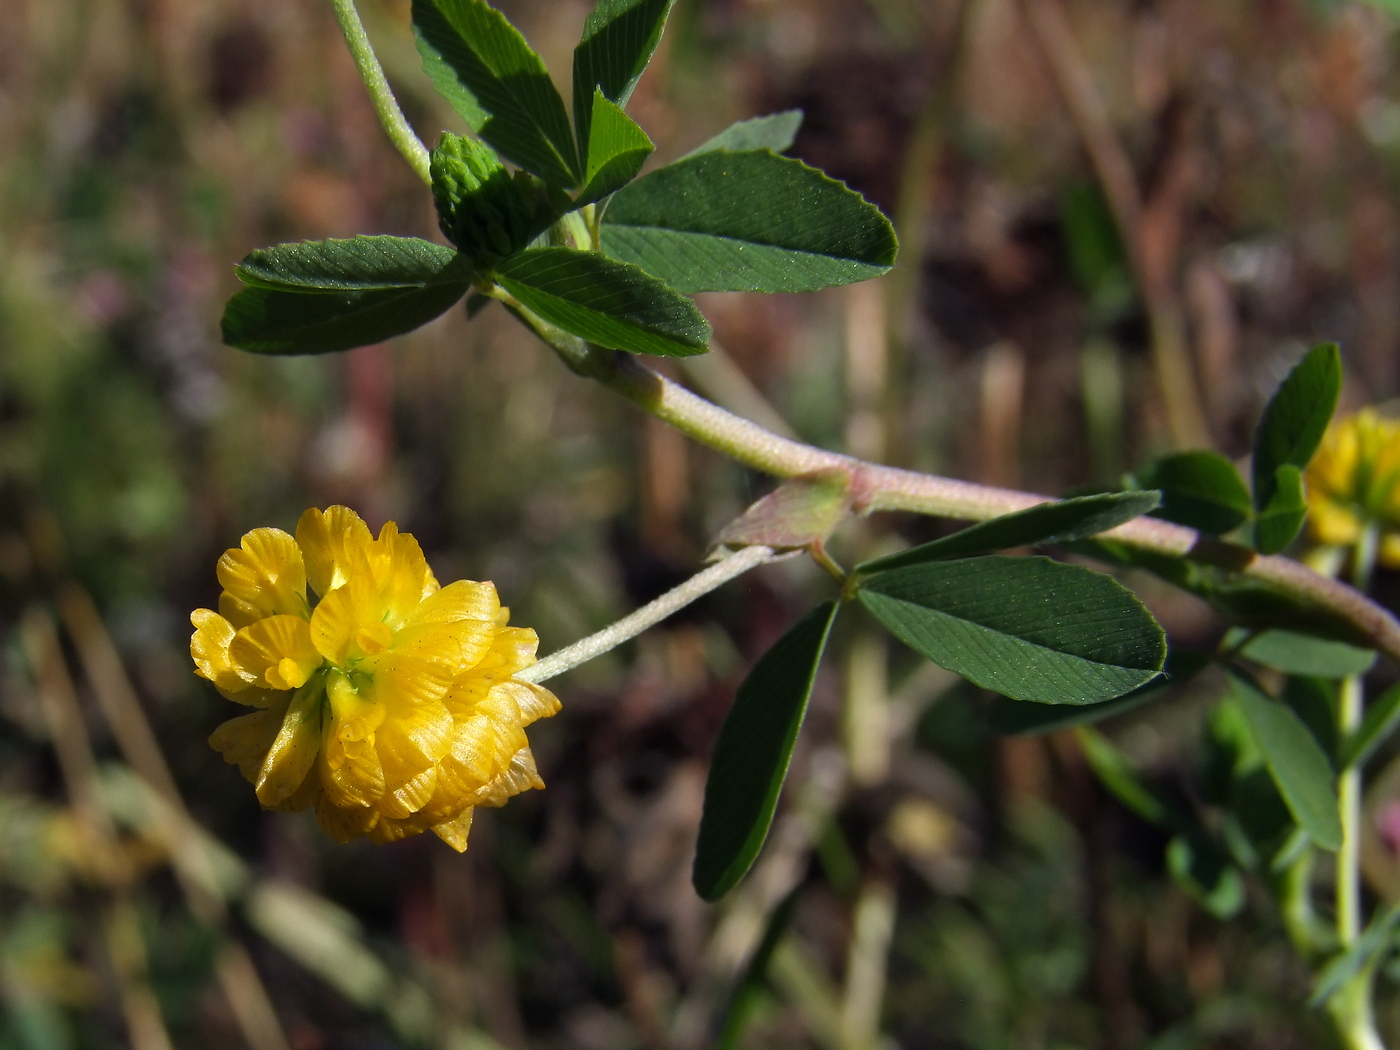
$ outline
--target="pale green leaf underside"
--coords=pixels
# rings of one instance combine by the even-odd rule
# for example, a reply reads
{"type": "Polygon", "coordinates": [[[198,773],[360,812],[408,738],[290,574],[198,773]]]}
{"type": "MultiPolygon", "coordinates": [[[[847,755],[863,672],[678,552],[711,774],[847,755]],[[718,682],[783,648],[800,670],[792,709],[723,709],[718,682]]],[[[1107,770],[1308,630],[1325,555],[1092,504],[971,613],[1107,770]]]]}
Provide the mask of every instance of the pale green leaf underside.
{"type": "Polygon", "coordinates": [[[707,780],[692,880],[697,892],[706,900],[716,900],[732,889],[752,865],[768,833],[791,758],[793,747],[804,718],[820,660],[838,605],[828,600],[801,619],[760,658],[741,685],[716,743],[707,780]]]}
{"type": "Polygon", "coordinates": [[[901,640],[934,662],[982,686],[1016,699],[1055,704],[1091,704],[1117,697],[1149,681],[1160,672],[1166,653],[1164,633],[1132,593],[1103,574],[1041,558],[986,557],[934,562],[892,570],[870,578],[859,592],[861,603],[901,640]]]}
{"type": "Polygon", "coordinates": [[[612,197],[603,218],[602,251],[616,258],[637,264],[682,291],[805,291],[864,280],[887,271],[893,264],[898,246],[891,226],[880,211],[849,188],[801,162],[763,150],[737,152],[706,152],[661,168],[625,186],[612,197]]]}
{"type": "Polygon", "coordinates": [[[668,356],[689,356],[707,351],[710,327],[691,301],[642,270],[595,253],[552,247],[527,250],[502,262],[495,272],[496,280],[522,304],[547,321],[600,346],[632,352],[668,356]]]}
{"type": "Polygon", "coordinates": [[[767,149],[779,154],[792,146],[805,114],[800,108],[773,114],[736,122],[682,157],[682,160],[716,150],[742,151],[767,149]]]}
{"type": "Polygon", "coordinates": [[[412,7],[414,25],[426,73],[480,137],[507,158],[557,186],[573,186],[580,180],[579,164],[566,109],[542,61],[501,13],[480,0],[414,0],[412,7]]]}
{"type": "Polygon", "coordinates": [[[252,251],[235,269],[240,280],[247,285],[287,290],[362,291],[417,287],[433,284],[459,284],[471,278],[470,264],[453,249],[417,238],[375,235],[342,239],[296,242],[252,251]]]}

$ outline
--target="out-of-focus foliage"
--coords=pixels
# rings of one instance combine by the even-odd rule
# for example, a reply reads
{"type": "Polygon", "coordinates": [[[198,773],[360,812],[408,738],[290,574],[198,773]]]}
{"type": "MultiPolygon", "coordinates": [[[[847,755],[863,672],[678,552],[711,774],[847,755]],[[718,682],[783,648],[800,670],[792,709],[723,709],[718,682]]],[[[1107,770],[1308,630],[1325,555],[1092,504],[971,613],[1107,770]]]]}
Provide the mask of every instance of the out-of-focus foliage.
{"type": "MultiPolygon", "coordinates": [[[[1172,837],[1098,786],[1073,735],[998,735],[982,692],[914,662],[853,615],[818,678],[768,850],[747,883],[718,909],[701,903],[688,884],[708,753],[745,668],[826,590],[816,571],[793,562],[758,574],[555,686],[566,704],[534,748],[547,788],[478,823],[463,857],[434,841],[333,847],[299,816],[264,813],[205,741],[223,705],[188,669],[186,611],[217,599],[207,566],[244,531],[339,501],[415,532],[440,579],[489,579],[548,651],[608,622],[691,571],[718,530],[764,490],[758,482],[570,375],[494,307],[468,327],[459,309],[395,345],[327,359],[255,359],[219,345],[220,304],[238,288],[230,264],[261,244],[371,232],[437,239],[431,200],[381,136],[327,6],[312,0],[18,0],[0,34],[0,596],[0,1046],[40,1050],[127,1045],[156,1016],[174,1045],[248,1046],[235,999],[250,986],[226,948],[245,944],[291,1047],[707,1046],[769,915],[796,882],[803,890],[754,994],[740,1045],[951,1047],[1319,1047],[1328,1037],[1255,866],[1236,921],[1212,919],[1167,872],[1172,837]],[[94,657],[109,634],[203,836],[180,836],[128,767],[138,760],[103,715],[115,677],[94,657]],[[106,627],[100,638],[63,603],[67,579],[94,595],[106,627]],[[41,619],[53,608],[61,631],[48,649],[41,619]]],[[[804,108],[792,154],[845,180],[896,219],[902,266],[882,281],[810,296],[700,296],[720,353],[677,374],[746,416],[783,419],[806,440],[905,465],[1050,492],[1115,481],[1172,449],[1148,360],[1149,327],[1107,205],[1018,8],[1010,0],[682,0],[629,109],[669,161],[743,116],[804,108]]],[[[1144,238],[1171,282],[1208,431],[1228,457],[1245,456],[1263,402],[1312,341],[1338,340],[1347,353],[1343,408],[1394,397],[1400,375],[1400,89],[1395,21],[1379,7],[1350,3],[1073,0],[1070,23],[1145,193],[1144,238]]],[[[1216,672],[1100,725],[1147,786],[1223,815],[1228,797],[1254,792],[1288,818],[1216,672]]],[[[361,0],[389,76],[423,137],[466,130],[423,79],[402,0],[361,0]]],[[[1364,866],[1377,897],[1400,895],[1400,776],[1376,753],[1364,866]]],[[[502,5],[554,70],[566,70],[588,6],[523,0],[502,5]]],[[[1177,646],[1210,650],[1225,629],[1199,602],[1130,576],[1177,646]]],[[[836,555],[851,562],[886,552],[887,529],[917,543],[939,535],[930,522],[875,521],[838,539],[836,555]]],[[[1277,827],[1228,825],[1232,857],[1243,865],[1277,827]]],[[[1400,1035],[1394,984],[1380,980],[1380,1027],[1400,1035]]]]}

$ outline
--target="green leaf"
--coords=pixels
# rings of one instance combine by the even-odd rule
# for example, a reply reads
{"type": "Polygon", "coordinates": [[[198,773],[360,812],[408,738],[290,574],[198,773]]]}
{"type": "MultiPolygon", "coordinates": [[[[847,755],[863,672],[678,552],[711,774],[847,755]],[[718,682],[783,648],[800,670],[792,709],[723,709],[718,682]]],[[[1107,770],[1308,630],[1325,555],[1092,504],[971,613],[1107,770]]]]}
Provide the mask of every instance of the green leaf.
{"type": "Polygon", "coordinates": [[[1286,679],[1280,699],[1299,719],[1310,732],[1329,762],[1333,763],[1339,749],[1339,732],[1337,722],[1337,696],[1334,683],[1324,678],[1301,675],[1291,675],[1286,679]]]}
{"type": "Polygon", "coordinates": [[[352,292],[291,292],[262,287],[248,287],[228,301],[222,320],[223,341],[228,345],[254,352],[281,355],[318,354],[374,344],[417,328],[445,312],[466,293],[468,283],[352,292]]]}
{"type": "Polygon", "coordinates": [[[1303,477],[1300,467],[1285,463],[1277,469],[1274,488],[1266,506],[1260,510],[1255,523],[1255,547],[1262,554],[1271,554],[1283,550],[1292,542],[1302,525],[1307,513],[1303,477]]]}
{"type": "Polygon", "coordinates": [[[1042,735],[1081,725],[1089,725],[1130,712],[1159,697],[1169,688],[1187,681],[1210,664],[1210,659],[1195,653],[1174,649],[1169,652],[1161,676],[1118,698],[1094,705],[1073,707],[1057,706],[1014,700],[1004,696],[994,696],[987,710],[987,722],[996,732],[1007,735],[1042,735]]]}
{"type": "Polygon", "coordinates": [[[565,107],[542,61],[505,17],[482,0],[412,0],[412,17],[424,69],[434,84],[478,135],[510,160],[555,185],[574,186],[580,181],[579,163],[565,107]]]}
{"type": "Polygon", "coordinates": [[[766,149],[780,154],[792,146],[805,114],[800,108],[769,115],[736,122],[679,159],[684,160],[701,154],[720,150],[737,151],[761,150],[766,149]]]}
{"type": "Polygon", "coordinates": [[[1239,872],[1220,848],[1203,835],[1182,834],[1173,838],[1167,848],[1167,867],[1177,883],[1210,914],[1221,920],[1232,918],[1241,911],[1245,903],[1244,886],[1239,872]]]}
{"type": "Polygon", "coordinates": [[[832,469],[788,480],[753,504],[740,516],[725,526],[715,541],[718,545],[733,547],[761,545],[779,549],[798,549],[826,540],[841,522],[852,514],[850,498],[851,476],[848,470],[832,469]]]}
{"type": "Polygon", "coordinates": [[[1375,916],[1367,927],[1348,949],[1330,960],[1318,976],[1310,1002],[1313,1007],[1322,1006],[1364,970],[1377,964],[1383,956],[1394,948],[1393,934],[1400,921],[1400,903],[1393,903],[1375,916]]]}
{"type": "Polygon", "coordinates": [[[1161,628],[1133,594],[1107,575],[1040,557],[989,557],[933,562],[881,572],[865,581],[858,592],[861,603],[901,640],[932,661],[982,686],[1016,699],[1052,704],[1091,704],[1117,697],[1153,679],[1162,668],[1167,646],[1161,628]]]}
{"type": "Polygon", "coordinates": [[[692,880],[700,897],[715,901],[735,886],[755,861],[768,832],[838,604],[828,600],[806,615],[760,658],[742,684],[716,742],[707,780],[692,880]]]}
{"type": "Polygon", "coordinates": [[[588,140],[585,185],[575,203],[580,206],[596,201],[610,194],[633,179],[654,149],[652,142],[637,124],[603,94],[600,87],[594,92],[592,130],[588,140]]]}
{"type": "Polygon", "coordinates": [[[693,303],[665,284],[636,267],[593,253],[558,247],[530,249],[502,262],[495,271],[496,281],[527,308],[549,322],[597,345],[632,352],[666,356],[690,356],[707,351],[710,327],[693,303]]]}
{"type": "Polygon", "coordinates": [[[1254,505],[1261,514],[1270,506],[1280,482],[1279,468],[1290,465],[1300,471],[1307,466],[1323,436],[1337,404],[1342,378],[1340,354],[1336,344],[1323,344],[1312,349],[1284,380],[1267,405],[1255,434],[1253,456],[1254,505]]]}
{"type": "Polygon", "coordinates": [[[856,569],[861,572],[874,572],[936,560],[947,560],[1037,544],[1078,540],[1105,531],[1150,511],[1159,504],[1158,492],[1134,492],[1098,494],[1042,504],[980,523],[943,538],[897,553],[862,563],[856,569]]]}
{"type": "Polygon", "coordinates": [[[858,194],[814,168],[766,150],[707,152],[673,163],[632,182],[612,196],[602,224],[602,248],[609,256],[638,265],[685,292],[714,291],[806,291],[864,280],[888,271],[895,261],[897,241],[887,218],[858,194]]]}
{"type": "Polygon", "coordinates": [[[596,114],[592,100],[595,87],[620,107],[625,107],[635,86],[655,51],[674,0],[599,0],[586,20],[580,43],[575,47],[573,67],[573,103],[581,150],[586,154],[590,143],[590,125],[596,114]]]}
{"type": "Polygon", "coordinates": [[[1333,851],[1340,847],[1342,835],[1335,782],[1330,762],[1306,727],[1292,710],[1268,697],[1241,676],[1231,673],[1235,697],[1254,734],[1275,783],[1294,818],[1318,847],[1333,851]]]}
{"type": "Polygon", "coordinates": [[[1339,759],[1340,769],[1346,769],[1364,765],[1380,746],[1387,740],[1400,724],[1400,683],[1390,687],[1368,707],[1361,725],[1343,745],[1339,759]]]}
{"type": "Polygon", "coordinates": [[[1230,531],[1248,519],[1252,508],[1249,490],[1233,464],[1223,456],[1213,451],[1197,450],[1168,456],[1151,463],[1133,477],[1133,488],[1158,489],[1162,494],[1162,504],[1153,515],[1212,535],[1220,535],[1230,531]]]}
{"type": "MultiPolygon", "coordinates": [[[[1237,650],[1238,655],[1288,674],[1332,678],[1340,678],[1369,671],[1376,661],[1376,652],[1341,642],[1283,629],[1269,629],[1256,634],[1237,650]]],[[[1228,632],[1222,644],[1225,649],[1232,649],[1247,632],[1243,627],[1228,632]]]]}
{"type": "Polygon", "coordinates": [[[1141,778],[1124,753],[1098,731],[1088,727],[1080,727],[1075,733],[1086,761],[1105,788],[1130,810],[1146,821],[1160,826],[1175,827],[1183,822],[1173,803],[1141,778]]]}
{"type": "Polygon", "coordinates": [[[471,264],[451,248],[416,238],[377,235],[284,244],[253,251],[236,266],[236,274],[245,285],[287,291],[330,291],[351,292],[424,287],[432,285],[459,285],[472,279],[471,264]]]}

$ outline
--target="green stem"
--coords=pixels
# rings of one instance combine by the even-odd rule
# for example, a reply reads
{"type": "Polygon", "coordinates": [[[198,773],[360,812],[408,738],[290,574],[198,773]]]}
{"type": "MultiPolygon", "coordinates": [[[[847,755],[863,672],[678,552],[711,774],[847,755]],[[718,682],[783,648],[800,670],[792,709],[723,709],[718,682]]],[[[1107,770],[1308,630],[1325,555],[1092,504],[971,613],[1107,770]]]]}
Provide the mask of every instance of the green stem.
{"type": "MultiPolygon", "coordinates": [[[[633,356],[597,348],[517,307],[513,311],[577,373],[594,379],[700,443],[744,465],[783,479],[836,469],[850,474],[852,503],[857,512],[904,511],[968,521],[985,520],[1049,501],[1050,497],[971,483],[870,463],[782,437],[717,406],[644,366],[633,356]]],[[[1312,609],[1324,610],[1349,623],[1374,647],[1400,664],[1400,624],[1390,613],[1344,582],[1322,576],[1291,558],[1260,555],[1159,519],[1143,516],[1102,535],[1131,547],[1236,572],[1312,609]]]]}
{"type": "MultiPolygon", "coordinates": [[[[1362,771],[1358,763],[1342,771],[1338,779],[1339,812],[1343,835],[1336,862],[1336,930],[1342,950],[1350,949],[1362,932],[1360,855],[1362,823],[1362,771]]],[[[1375,1030],[1372,1003],[1374,966],[1365,966],[1331,1000],[1330,1009],[1345,1044],[1352,1050],[1383,1050],[1383,1044],[1375,1030]]],[[[1364,711],[1364,693],[1361,675],[1346,677],[1341,683],[1338,711],[1339,739],[1348,740],[1361,725],[1364,711]]],[[[1353,549],[1352,582],[1358,592],[1364,592],[1369,585],[1377,554],[1378,530],[1374,525],[1366,527],[1353,549]]]]}
{"type": "MultiPolygon", "coordinates": [[[[1339,812],[1342,826],[1342,841],[1336,858],[1336,923],[1339,942],[1344,951],[1354,943],[1361,930],[1359,865],[1361,814],[1361,769],[1354,764],[1341,773],[1338,779],[1339,812]]],[[[1352,675],[1342,681],[1339,696],[1338,723],[1341,740],[1349,740],[1361,723],[1363,711],[1363,692],[1360,676],[1352,675]]]]}
{"type": "Polygon", "coordinates": [[[408,123],[392,92],[352,0],[330,0],[335,14],[360,75],[369,93],[373,106],[388,137],[420,179],[426,184],[431,185],[429,152],[408,123]]]}

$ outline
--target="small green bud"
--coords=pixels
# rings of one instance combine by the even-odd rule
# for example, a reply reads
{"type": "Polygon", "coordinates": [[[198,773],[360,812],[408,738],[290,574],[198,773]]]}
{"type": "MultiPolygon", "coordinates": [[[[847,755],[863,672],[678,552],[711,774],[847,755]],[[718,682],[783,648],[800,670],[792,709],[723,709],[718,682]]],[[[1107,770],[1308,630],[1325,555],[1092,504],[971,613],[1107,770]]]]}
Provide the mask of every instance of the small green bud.
{"type": "Polygon", "coordinates": [[[491,147],[470,138],[444,133],[431,155],[430,168],[435,203],[444,235],[481,268],[488,268],[500,259],[522,249],[552,218],[551,209],[534,179],[526,172],[510,174],[491,147]]]}

